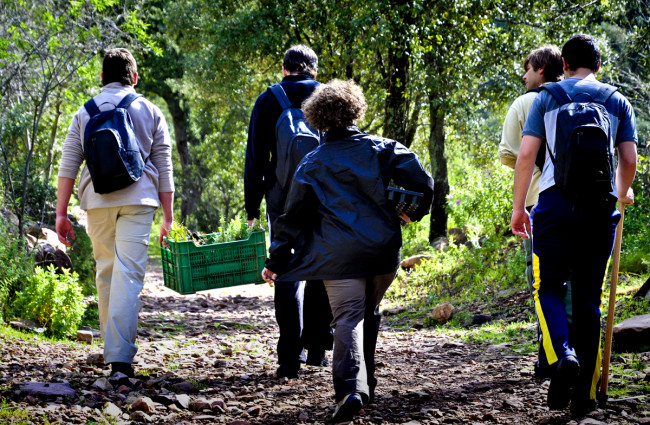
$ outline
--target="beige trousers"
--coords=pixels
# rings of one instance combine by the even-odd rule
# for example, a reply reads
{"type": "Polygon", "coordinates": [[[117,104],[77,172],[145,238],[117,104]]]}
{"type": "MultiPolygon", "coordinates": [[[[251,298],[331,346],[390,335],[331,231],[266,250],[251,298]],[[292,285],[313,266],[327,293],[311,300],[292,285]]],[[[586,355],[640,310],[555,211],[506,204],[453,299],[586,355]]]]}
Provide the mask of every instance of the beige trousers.
{"type": "Polygon", "coordinates": [[[92,243],[97,270],[96,279],[101,333],[104,340],[104,355],[105,363],[122,362],[131,363],[137,351],[136,340],[138,323],[139,295],[142,289],[148,255],[148,245],[155,207],[131,205],[127,206],[92,209],[88,210],[88,233],[92,243]]]}

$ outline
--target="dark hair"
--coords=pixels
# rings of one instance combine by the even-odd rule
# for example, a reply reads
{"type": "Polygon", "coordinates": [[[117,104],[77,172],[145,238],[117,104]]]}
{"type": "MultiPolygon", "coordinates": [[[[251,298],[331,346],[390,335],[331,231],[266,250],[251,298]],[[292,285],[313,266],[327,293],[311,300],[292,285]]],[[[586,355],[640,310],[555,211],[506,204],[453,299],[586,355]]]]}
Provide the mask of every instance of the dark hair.
{"type": "Polygon", "coordinates": [[[533,50],[524,61],[523,65],[524,71],[527,71],[529,64],[533,71],[537,71],[541,68],[544,68],[544,74],[543,74],[545,82],[556,82],[560,80],[563,75],[562,55],[558,47],[554,45],[545,45],[533,50]]]}
{"type": "Polygon", "coordinates": [[[353,124],[358,120],[362,118],[367,108],[367,105],[361,88],[351,80],[346,81],[335,79],[325,84],[319,85],[314,91],[311,96],[304,101],[302,105],[302,109],[306,119],[311,126],[317,129],[326,131],[335,128],[345,128],[353,124]]]}
{"type": "Polygon", "coordinates": [[[562,49],[562,57],[567,64],[569,69],[573,71],[582,67],[587,68],[594,72],[596,72],[599,66],[600,60],[600,51],[598,42],[593,36],[582,34],[578,34],[570,38],[564,45],[562,49]]]}
{"type": "Polygon", "coordinates": [[[312,49],[304,45],[296,45],[293,46],[285,52],[283,60],[283,68],[292,74],[305,74],[309,75],[313,78],[315,78],[318,67],[318,57],[312,49]]]}
{"type": "Polygon", "coordinates": [[[103,77],[102,84],[106,85],[113,82],[117,82],[126,85],[133,85],[137,71],[137,65],[135,60],[130,51],[124,48],[116,48],[107,51],[103,59],[103,77]]]}

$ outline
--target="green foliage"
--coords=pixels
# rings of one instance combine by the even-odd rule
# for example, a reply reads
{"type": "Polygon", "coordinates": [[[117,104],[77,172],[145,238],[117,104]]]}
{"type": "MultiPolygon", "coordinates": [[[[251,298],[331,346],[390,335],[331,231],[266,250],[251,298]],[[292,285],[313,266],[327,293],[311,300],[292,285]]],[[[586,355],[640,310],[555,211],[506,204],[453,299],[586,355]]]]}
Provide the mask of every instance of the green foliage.
{"type": "Polygon", "coordinates": [[[0,193],[0,263],[2,266],[0,268],[0,318],[7,318],[10,313],[16,291],[19,291],[27,280],[32,275],[34,267],[34,261],[27,251],[26,245],[24,240],[16,238],[16,229],[11,230],[11,227],[3,214],[4,208],[1,191],[0,193]]]}
{"type": "Polygon", "coordinates": [[[240,240],[247,239],[251,232],[256,230],[260,227],[254,226],[249,228],[247,220],[237,215],[235,218],[227,222],[225,226],[219,226],[217,232],[203,235],[199,235],[177,222],[173,222],[169,234],[169,239],[175,242],[192,241],[197,245],[211,244],[235,241],[240,240]]]}
{"type": "Polygon", "coordinates": [[[648,157],[640,155],[639,168],[636,179],[633,185],[633,189],[635,192],[635,204],[626,207],[625,211],[623,233],[623,239],[621,255],[620,271],[631,273],[644,273],[650,271],[650,246],[647,241],[650,240],[650,188],[646,186],[649,172],[648,157]]]}
{"type": "Polygon", "coordinates": [[[46,327],[49,334],[55,337],[62,337],[75,333],[83,316],[86,307],[81,290],[78,283],[78,275],[63,268],[62,274],[57,274],[54,266],[50,265],[46,270],[38,266],[35,273],[20,292],[16,293],[15,313],[24,319],[32,319],[46,327]]]}
{"type": "Polygon", "coordinates": [[[483,235],[500,235],[509,230],[510,217],[512,209],[512,171],[498,163],[497,159],[482,167],[475,167],[466,157],[462,157],[466,160],[460,159],[452,163],[451,184],[448,207],[452,227],[465,228],[470,240],[476,241],[483,235]]]}
{"type": "MultiPolygon", "coordinates": [[[[496,297],[501,291],[524,290],[527,286],[525,279],[525,257],[519,240],[513,237],[506,239],[494,237],[486,239],[480,248],[471,249],[463,245],[451,244],[447,250],[430,252],[431,258],[424,261],[408,274],[401,270],[396,280],[389,288],[386,294],[386,299],[389,304],[409,305],[411,310],[420,318],[441,302],[449,301],[461,311],[466,310],[474,303],[496,297]]],[[[465,325],[462,320],[456,325],[465,325]]],[[[499,307],[493,304],[494,309],[499,307]]]]}
{"type": "Polygon", "coordinates": [[[15,408],[10,405],[6,400],[2,399],[0,402],[0,422],[4,423],[8,423],[18,425],[27,425],[31,424],[30,415],[28,411],[20,408],[15,408]]]}
{"type": "Polygon", "coordinates": [[[409,223],[401,228],[402,230],[402,237],[403,245],[401,254],[402,258],[407,258],[415,255],[424,253],[430,249],[428,238],[429,230],[428,232],[429,224],[428,216],[425,216],[421,221],[417,222],[409,223]]]}
{"type": "Polygon", "coordinates": [[[80,225],[74,225],[75,239],[71,240],[71,247],[67,249],[67,253],[71,259],[74,271],[77,273],[79,283],[85,296],[96,294],[96,266],[93,254],[93,249],[91,241],[85,229],[80,225]]]}

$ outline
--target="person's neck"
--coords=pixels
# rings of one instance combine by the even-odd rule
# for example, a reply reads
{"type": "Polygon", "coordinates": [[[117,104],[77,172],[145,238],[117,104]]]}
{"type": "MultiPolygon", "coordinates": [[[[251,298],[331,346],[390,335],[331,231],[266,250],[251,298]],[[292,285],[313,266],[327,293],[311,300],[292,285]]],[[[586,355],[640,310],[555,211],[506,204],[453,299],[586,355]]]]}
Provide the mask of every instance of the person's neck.
{"type": "Polygon", "coordinates": [[[591,79],[595,80],[595,72],[588,68],[582,67],[573,71],[569,70],[565,71],[565,78],[587,79],[591,79]]]}

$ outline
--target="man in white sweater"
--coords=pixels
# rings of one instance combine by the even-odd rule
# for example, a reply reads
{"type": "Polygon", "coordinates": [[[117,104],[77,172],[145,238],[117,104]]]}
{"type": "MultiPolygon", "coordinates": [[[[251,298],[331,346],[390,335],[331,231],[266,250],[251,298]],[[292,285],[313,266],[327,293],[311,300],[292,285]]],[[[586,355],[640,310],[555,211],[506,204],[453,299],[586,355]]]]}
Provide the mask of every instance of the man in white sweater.
{"type": "MultiPolygon", "coordinates": [[[[157,106],[140,96],[127,108],[145,165],[141,178],[127,187],[105,194],[96,193],[87,166],[83,168],[78,186],[78,194],[82,208],[88,212],[88,233],[91,240],[97,268],[96,281],[98,295],[101,332],[104,339],[104,360],[111,365],[112,373],[121,372],[131,377],[135,374],[131,365],[137,350],[135,343],[138,323],[139,295],[143,285],[150,233],[155,210],[162,207],[163,221],[160,229],[159,242],[167,234],[173,220],[173,183],[170,136],[165,118],[157,106]]],[[[83,105],[74,116],[64,143],[58,176],[58,195],[56,229],[61,242],[70,247],[68,236],[74,239],[74,233],[67,213],[69,202],[79,170],[84,160],[83,144],[86,125],[91,118],[83,105]]],[[[93,98],[100,111],[105,111],[116,107],[127,94],[134,94],[138,76],[136,61],[127,49],[111,49],[103,56],[102,92],[93,98]]]]}

